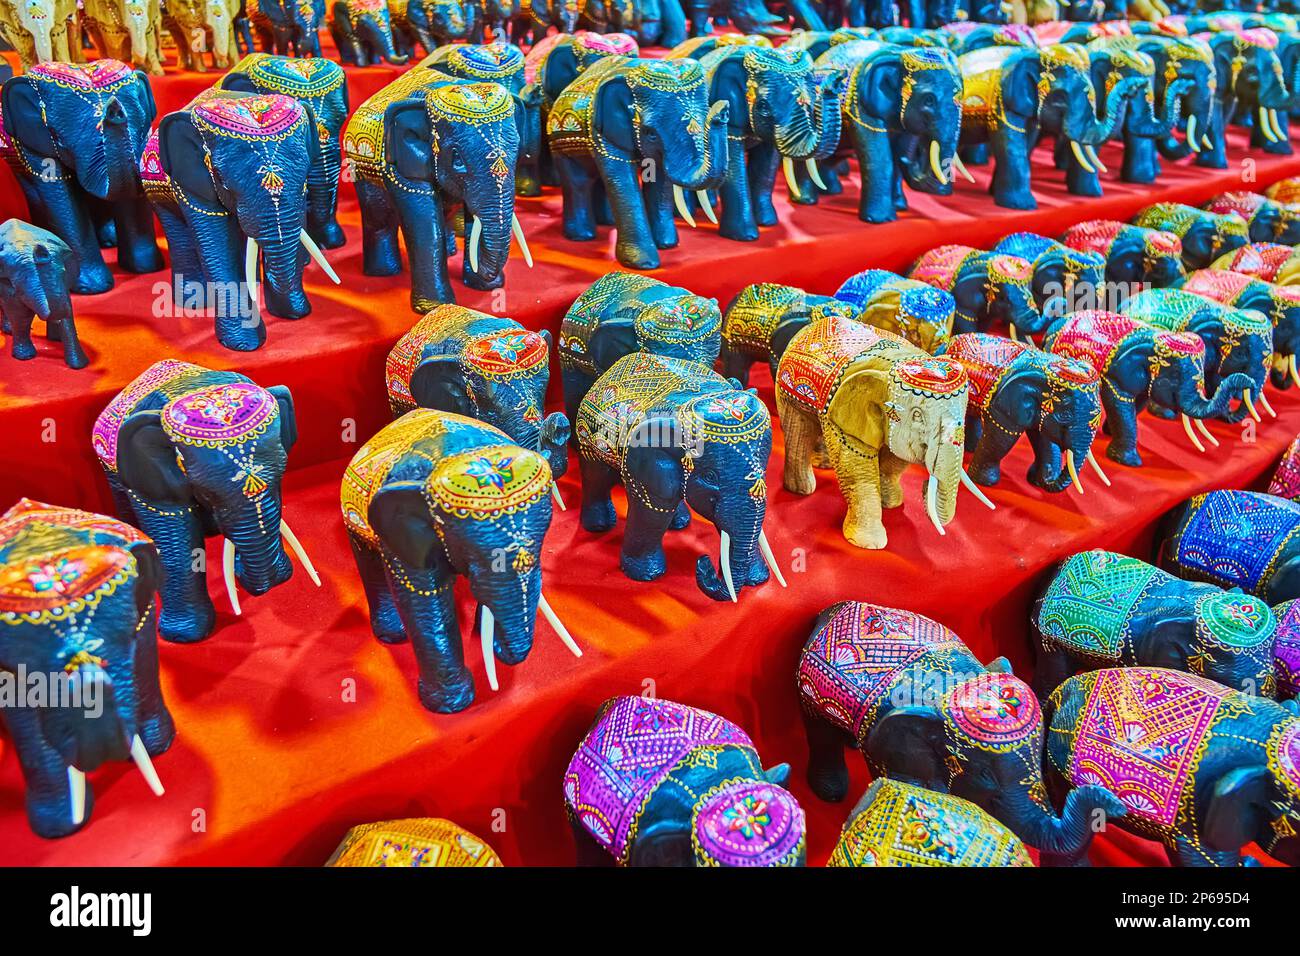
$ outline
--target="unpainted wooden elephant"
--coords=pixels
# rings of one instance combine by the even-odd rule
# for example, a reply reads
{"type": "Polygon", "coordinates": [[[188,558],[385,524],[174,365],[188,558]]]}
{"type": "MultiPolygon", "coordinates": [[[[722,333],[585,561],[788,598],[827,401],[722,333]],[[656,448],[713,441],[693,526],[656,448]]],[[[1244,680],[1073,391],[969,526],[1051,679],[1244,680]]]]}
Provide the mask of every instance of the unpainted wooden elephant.
{"type": "Polygon", "coordinates": [[[161,49],[163,27],[160,0],[85,0],[83,18],[86,27],[103,57],[130,63],[151,75],[161,76],[163,72],[161,49]]]}
{"type": "Polygon", "coordinates": [[[84,62],[84,54],[81,47],[76,0],[12,0],[0,4],[0,35],[17,54],[23,70],[44,62],[84,62]]]}

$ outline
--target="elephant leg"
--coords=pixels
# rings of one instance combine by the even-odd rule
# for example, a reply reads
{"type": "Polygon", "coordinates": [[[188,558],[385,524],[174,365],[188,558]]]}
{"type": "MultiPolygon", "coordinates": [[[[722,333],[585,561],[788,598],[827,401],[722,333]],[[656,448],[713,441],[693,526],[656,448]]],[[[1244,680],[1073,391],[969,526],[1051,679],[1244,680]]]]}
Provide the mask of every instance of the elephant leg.
{"type": "Polygon", "coordinates": [[[739,241],[755,241],[760,237],[752,206],[746,150],[737,142],[735,148],[728,148],[727,170],[725,178],[718,190],[720,199],[719,234],[727,238],[739,241]]]}
{"type": "Polygon", "coordinates": [[[575,820],[570,819],[569,823],[574,840],[576,852],[576,865],[580,867],[613,867],[616,863],[614,857],[579,823],[575,820]]]}
{"type": "Polygon", "coordinates": [[[909,463],[883,448],[879,452],[880,483],[881,504],[883,508],[897,508],[903,504],[903,495],[901,487],[901,475],[909,463]]]}
{"type": "Polygon", "coordinates": [[[674,217],[674,205],[672,199],[673,185],[661,176],[643,183],[642,193],[656,247],[660,249],[676,248],[679,241],[678,232],[674,217]]]}
{"type": "Polygon", "coordinates": [[[13,358],[19,360],[29,360],[35,358],[38,354],[31,338],[31,329],[33,317],[26,307],[16,301],[5,298],[2,305],[6,329],[12,336],[11,353],[13,358]]]}
{"type": "Polygon", "coordinates": [[[1300,597],[1300,561],[1281,553],[1274,557],[1275,568],[1272,574],[1268,577],[1264,595],[1272,606],[1300,597]]]}
{"type": "Polygon", "coordinates": [[[1222,102],[1216,98],[1211,107],[1210,116],[1210,129],[1208,133],[1211,145],[1203,149],[1196,156],[1194,165],[1207,168],[1226,169],[1228,165],[1226,154],[1225,127],[1222,102]]]}
{"type": "Polygon", "coordinates": [[[70,318],[56,321],[47,320],[47,337],[52,341],[58,341],[62,343],[65,363],[71,368],[76,369],[84,368],[90,363],[80,343],[74,320],[70,318]]]}
{"type": "Polygon", "coordinates": [[[1046,700],[1057,687],[1075,673],[1077,669],[1071,656],[1064,650],[1056,646],[1045,649],[1040,639],[1033,642],[1038,651],[1032,683],[1033,688],[1039,700],[1046,700]]]}
{"type": "MultiPolygon", "coordinates": [[[[774,226],[779,222],[772,198],[778,168],[781,164],[781,158],[773,144],[761,143],[750,151],[748,158],[750,199],[756,222],[760,226],[774,226]]],[[[815,188],[811,182],[804,186],[800,181],[800,193],[816,201],[815,188]]],[[[806,176],[806,170],[800,162],[800,167],[806,176]]]]}
{"type": "MultiPolygon", "coordinates": [[[[193,235],[179,211],[160,203],[153,208],[162,226],[167,245],[173,281],[173,291],[182,287],[186,281],[202,281],[202,271],[193,235]]],[[[178,310],[182,303],[173,303],[178,310]]]]}
{"type": "Polygon", "coordinates": [[[749,385],[749,379],[750,369],[756,359],[747,353],[731,347],[724,341],[722,345],[719,357],[723,376],[737,380],[746,389],[749,385]]]}
{"type": "Polygon", "coordinates": [[[580,516],[582,527],[589,532],[601,533],[612,529],[616,523],[616,513],[610,494],[618,476],[613,469],[601,462],[582,456],[579,461],[582,484],[582,502],[580,516]]]}
{"type": "Polygon", "coordinates": [[[439,571],[413,568],[390,556],[386,562],[390,585],[404,627],[411,640],[419,672],[418,693],[421,704],[431,712],[452,713],[463,710],[474,701],[475,691],[472,676],[464,664],[463,643],[456,614],[451,578],[441,578],[439,571]]]}
{"type": "Polygon", "coordinates": [[[582,162],[568,157],[553,154],[556,171],[561,185],[563,205],[563,233],[565,238],[574,241],[590,241],[596,237],[596,225],[593,207],[593,191],[597,180],[592,169],[582,162]]]}
{"type": "Polygon", "coordinates": [[[652,581],[662,576],[666,570],[666,560],[662,546],[663,539],[676,509],[658,510],[638,500],[633,494],[629,493],[626,524],[619,566],[630,579],[640,581],[652,581]]]}
{"type": "Polygon", "coordinates": [[[73,180],[63,178],[61,173],[41,182],[42,205],[50,217],[49,229],[61,238],[79,254],[80,268],[71,291],[78,294],[100,294],[113,288],[114,279],[103,258],[94,225],[79,195],[74,192],[73,180]]]}
{"type": "Polygon", "coordinates": [[[103,249],[114,248],[117,244],[117,225],[114,213],[113,205],[106,200],[102,200],[95,197],[85,196],[85,205],[89,216],[94,227],[99,247],[103,249]]]}
{"type": "Polygon", "coordinates": [[[159,507],[150,503],[137,493],[128,491],[141,530],[155,541],[164,570],[159,631],[166,640],[177,643],[194,643],[210,636],[215,622],[215,609],[208,592],[202,520],[197,505],[159,507]]]}
{"type": "Polygon", "coordinates": [[[886,133],[855,128],[853,132],[853,145],[858,162],[861,181],[859,205],[859,219],[871,223],[891,222],[896,219],[893,190],[895,160],[886,133]]]}
{"type": "Polygon", "coordinates": [[[355,184],[360,205],[363,236],[363,274],[370,276],[387,276],[399,274],[403,270],[398,235],[398,217],[396,207],[386,187],[358,177],[355,184]]]}
{"type": "Polygon", "coordinates": [[[371,629],[377,640],[387,644],[398,644],[406,642],[407,638],[390,586],[382,555],[355,534],[349,530],[348,538],[367,601],[371,629]]]}
{"type": "Polygon", "coordinates": [[[658,268],[660,261],[633,164],[600,156],[596,162],[614,211],[616,238],[615,250],[617,261],[629,268],[643,270],[658,268]]]}
{"type": "Polygon", "coordinates": [[[998,130],[990,144],[994,159],[994,171],[990,186],[995,204],[1007,208],[1026,210],[1038,209],[1037,203],[1030,189],[1030,171],[1029,148],[1026,135],[1009,131],[1005,127],[998,130]]]}
{"type": "Polygon", "coordinates": [[[117,238],[117,260],[119,267],[125,271],[139,274],[161,270],[165,264],[157,243],[152,208],[142,196],[116,202],[113,209],[117,238]]]}
{"type": "Polygon", "coordinates": [[[91,817],[93,793],[90,781],[86,780],[83,824],[74,824],[67,765],[56,749],[44,740],[38,709],[26,707],[0,708],[0,714],[17,751],[25,782],[25,808],[31,829],[42,838],[51,839],[67,836],[80,830],[91,817]]]}
{"type": "Polygon", "coordinates": [[[829,802],[840,802],[846,797],[849,784],[849,775],[845,757],[846,749],[855,745],[853,739],[839,728],[819,717],[810,715],[801,707],[800,711],[809,750],[809,761],[807,771],[807,781],[814,794],[821,800],[829,802]]]}
{"type": "Polygon", "coordinates": [[[1027,479],[1031,484],[1052,492],[1062,491],[1071,481],[1062,470],[1062,454],[1060,448],[1037,428],[1032,428],[1026,431],[1035,452],[1034,460],[1027,473],[1027,479]]]}
{"type": "Polygon", "coordinates": [[[1137,410],[1132,397],[1119,395],[1109,379],[1103,378],[1100,392],[1110,441],[1107,448],[1107,456],[1116,462],[1132,467],[1140,467],[1143,461],[1137,450],[1137,410]]]}
{"type": "MultiPolygon", "coordinates": [[[[578,421],[577,413],[583,399],[595,380],[594,377],[572,368],[562,368],[561,374],[566,415],[572,424],[578,421]]],[[[569,447],[575,451],[578,447],[576,428],[570,428],[569,447]]]]}
{"type": "Polygon", "coordinates": [[[989,161],[989,143],[978,143],[961,147],[958,152],[964,164],[968,166],[980,166],[987,165],[989,161]]]}
{"type": "MultiPolygon", "coordinates": [[[[821,173],[823,181],[826,185],[824,192],[828,195],[841,195],[844,189],[840,172],[840,164],[818,162],[818,167],[821,173]]],[[[812,198],[815,203],[817,190],[813,190],[812,198]]]]}
{"type": "Polygon", "coordinates": [[[598,177],[594,180],[593,191],[593,205],[595,220],[598,225],[612,227],[616,224],[613,209],[610,203],[609,196],[602,181],[598,177]]]}
{"type": "Polygon", "coordinates": [[[155,758],[170,748],[175,736],[174,721],[163,699],[159,677],[159,663],[157,633],[158,619],[158,602],[155,598],[146,613],[146,620],[137,633],[134,648],[134,666],[132,678],[136,695],[136,711],[138,722],[138,733],[150,756],[155,758]]]}
{"type": "Polygon", "coordinates": [[[1121,181],[1138,184],[1149,184],[1155,182],[1160,172],[1155,138],[1138,136],[1125,132],[1125,146],[1120,175],[1121,181]]]}
{"type": "MultiPolygon", "coordinates": [[[[816,186],[803,163],[798,163],[794,169],[794,177],[798,190],[797,196],[792,193],[789,196],[789,203],[796,205],[817,205],[820,191],[816,186]]],[[[764,223],[760,216],[760,225],[771,225],[775,223],[764,223]]],[[[823,182],[826,182],[824,168],[822,168],[823,182]]],[[[769,202],[771,201],[771,190],[767,195],[769,202]]],[[[776,183],[774,178],[773,187],[776,183]]]]}
{"type": "Polygon", "coordinates": [[[822,430],[819,420],[810,412],[790,399],[779,388],[776,392],[776,403],[785,446],[785,457],[783,475],[783,485],[788,490],[800,495],[811,495],[816,487],[816,477],[811,464],[814,445],[821,436],[822,430]]]}
{"type": "Polygon", "coordinates": [[[844,537],[855,546],[868,549],[883,549],[887,544],[887,535],[882,522],[881,477],[878,452],[855,445],[846,448],[844,443],[851,441],[832,428],[825,430],[827,449],[834,464],[842,493],[847,503],[847,510],[842,526],[844,537]]]}
{"type": "Polygon", "coordinates": [[[433,197],[404,192],[394,199],[410,265],[411,283],[410,301],[412,310],[422,315],[442,303],[455,303],[455,295],[451,285],[444,249],[445,241],[445,225],[439,201],[433,197]]]}

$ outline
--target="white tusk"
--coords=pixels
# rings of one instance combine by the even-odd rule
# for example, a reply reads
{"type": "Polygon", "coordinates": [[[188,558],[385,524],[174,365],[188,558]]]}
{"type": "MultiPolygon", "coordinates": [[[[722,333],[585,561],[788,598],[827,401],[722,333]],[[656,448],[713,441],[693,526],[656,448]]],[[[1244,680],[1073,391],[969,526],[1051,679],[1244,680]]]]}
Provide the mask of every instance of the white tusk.
{"type": "Polygon", "coordinates": [[[949,181],[947,174],[943,169],[940,160],[940,147],[937,140],[932,140],[930,144],[929,159],[932,172],[941,185],[947,185],[949,181]]]}
{"type": "Polygon", "coordinates": [[[970,477],[963,467],[960,471],[960,479],[963,485],[983,503],[991,510],[995,510],[996,506],[970,477]]]}
{"type": "Polygon", "coordinates": [[[1008,326],[1011,340],[1015,342],[1020,342],[1019,337],[1014,323],[1009,323],[1008,326]]]}
{"type": "Polygon", "coordinates": [[[954,154],[952,158],[952,163],[955,170],[969,182],[975,184],[976,180],[960,159],[958,155],[954,154]]]}
{"type": "Polygon", "coordinates": [[[1252,418],[1257,422],[1261,422],[1263,420],[1256,410],[1250,395],[1250,389],[1243,389],[1243,402],[1247,407],[1252,418]]]}
{"type": "Polygon", "coordinates": [[[1037,344],[1033,338],[1029,333],[1022,333],[1025,341],[1033,348],[1037,348],[1037,344]]]}
{"type": "Polygon", "coordinates": [[[801,194],[794,173],[793,161],[788,158],[783,158],[782,163],[783,171],[791,198],[796,199],[801,199],[801,194]]]}
{"type": "Polygon", "coordinates": [[[1201,140],[1204,148],[1208,149],[1212,149],[1214,145],[1213,142],[1208,135],[1202,135],[1201,140]]]}
{"type": "Polygon", "coordinates": [[[315,585],[320,588],[321,581],[313,564],[303,548],[299,540],[285,520],[281,518],[280,527],[281,533],[315,585]]]}
{"type": "Polygon", "coordinates": [[[1261,106],[1258,109],[1258,122],[1261,133],[1270,143],[1279,141],[1268,123],[1267,114],[1267,110],[1261,106]]]}
{"type": "Polygon", "coordinates": [[[697,225],[689,209],[686,204],[684,192],[680,186],[675,184],[672,186],[674,203],[678,212],[691,228],[696,228],[697,225]]]}
{"type": "Polygon", "coordinates": [[[147,750],[140,736],[136,735],[132,743],[130,751],[132,759],[154,795],[160,797],[164,795],[165,791],[160,779],[153,765],[147,750]]]}
{"type": "Polygon", "coordinates": [[[1196,118],[1194,114],[1188,117],[1186,136],[1187,143],[1194,153],[1199,153],[1201,148],[1198,144],[1196,133],[1196,118]]]}
{"type": "Polygon", "coordinates": [[[468,261],[472,272],[478,273],[478,249],[481,237],[482,227],[481,219],[474,215],[472,224],[470,237],[467,250],[468,261]]]}
{"type": "Polygon", "coordinates": [[[1262,389],[1259,398],[1259,403],[1271,417],[1276,418],[1277,414],[1272,407],[1262,389]]]}
{"type": "Polygon", "coordinates": [[[540,611],[572,654],[577,657],[583,657],[582,652],[561,620],[555,613],[549,604],[544,593],[540,593],[538,604],[540,611]]]}
{"type": "Polygon", "coordinates": [[[304,229],[300,229],[300,241],[307,250],[313,259],[336,285],[341,284],[341,280],[323,253],[315,242],[304,229]]]}
{"type": "Polygon", "coordinates": [[[480,637],[485,668],[490,688],[494,691],[499,690],[493,644],[494,628],[494,618],[492,613],[486,605],[482,605],[482,611],[480,619],[480,637]]]}
{"type": "Polygon", "coordinates": [[[245,275],[247,288],[252,302],[252,315],[259,315],[258,288],[257,280],[258,274],[258,263],[259,247],[257,241],[249,236],[246,241],[245,258],[245,275]]]}
{"type": "Polygon", "coordinates": [[[553,481],[551,485],[551,495],[562,512],[567,510],[564,500],[562,498],[557,484],[553,481]]]}
{"type": "Polygon", "coordinates": [[[937,478],[930,476],[927,483],[926,494],[926,504],[927,512],[936,529],[941,536],[945,536],[946,532],[939,518],[937,511],[937,478]]]}
{"type": "Polygon", "coordinates": [[[1111,487],[1112,483],[1101,467],[1091,449],[1090,449],[1087,455],[1087,460],[1100,479],[1106,487],[1111,487]]]}
{"type": "Polygon", "coordinates": [[[809,176],[817,187],[823,191],[827,191],[828,189],[821,177],[815,160],[809,158],[806,162],[806,166],[809,176]]]}
{"type": "Polygon", "coordinates": [[[1070,140],[1070,147],[1078,163],[1086,172],[1095,173],[1096,169],[1090,164],[1086,156],[1077,142],[1070,140]]]}
{"type": "Polygon", "coordinates": [[[516,214],[512,213],[512,231],[519,246],[524,259],[528,267],[532,268],[534,264],[533,258],[524,233],[522,225],[516,214]]]}
{"type": "Polygon", "coordinates": [[[1108,173],[1108,169],[1100,159],[1094,147],[1090,145],[1084,147],[1085,151],[1094,167],[1101,173],[1108,173]]]}
{"type": "Polygon", "coordinates": [[[726,531],[720,531],[720,564],[723,578],[732,602],[737,602],[737,596],[734,586],[730,558],[730,536],[726,531]]]}
{"type": "Polygon", "coordinates": [[[225,538],[223,546],[223,557],[222,562],[223,576],[229,600],[235,615],[239,617],[242,613],[237,593],[234,570],[235,554],[235,547],[231,539],[225,538]]]}
{"type": "Polygon", "coordinates": [[[1288,138],[1281,129],[1276,110],[1270,109],[1269,114],[1270,127],[1277,137],[1278,141],[1284,141],[1288,138]]]}
{"type": "Polygon", "coordinates": [[[1300,371],[1297,370],[1297,361],[1295,355],[1291,354],[1288,360],[1288,367],[1290,378],[1294,384],[1300,387],[1300,371]]]}
{"type": "Polygon", "coordinates": [[[1193,430],[1188,415],[1184,413],[1181,416],[1182,424],[1187,435],[1197,450],[1203,453],[1207,451],[1193,430]]]}
{"type": "Polygon", "coordinates": [[[1076,469],[1073,452],[1070,448],[1065,451],[1065,463],[1076,491],[1081,495],[1085,493],[1076,469]]]}
{"type": "Polygon", "coordinates": [[[697,190],[696,197],[707,219],[716,226],[719,223],[706,190],[697,190]]]}
{"type": "Polygon", "coordinates": [[[72,822],[76,826],[80,826],[85,821],[86,797],[86,787],[85,774],[74,766],[68,766],[67,771],[70,797],[72,822]]]}
{"type": "Polygon", "coordinates": [[[1220,443],[1208,429],[1202,420],[1196,418],[1193,422],[1198,432],[1216,448],[1220,447],[1220,443]]]}
{"type": "Polygon", "coordinates": [[[759,544],[761,552],[766,563],[782,587],[787,587],[787,583],[777,563],[773,552],[764,531],[760,531],[759,536],[759,544]]]}

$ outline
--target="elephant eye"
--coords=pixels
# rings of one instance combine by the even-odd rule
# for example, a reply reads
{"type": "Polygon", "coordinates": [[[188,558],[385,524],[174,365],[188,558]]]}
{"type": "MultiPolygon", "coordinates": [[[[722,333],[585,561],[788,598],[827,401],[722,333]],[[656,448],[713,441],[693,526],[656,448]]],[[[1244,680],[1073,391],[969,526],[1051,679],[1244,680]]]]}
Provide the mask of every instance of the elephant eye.
{"type": "Polygon", "coordinates": [[[467,172],[467,167],[463,159],[458,155],[454,155],[452,161],[452,169],[459,173],[463,173],[467,172]]]}

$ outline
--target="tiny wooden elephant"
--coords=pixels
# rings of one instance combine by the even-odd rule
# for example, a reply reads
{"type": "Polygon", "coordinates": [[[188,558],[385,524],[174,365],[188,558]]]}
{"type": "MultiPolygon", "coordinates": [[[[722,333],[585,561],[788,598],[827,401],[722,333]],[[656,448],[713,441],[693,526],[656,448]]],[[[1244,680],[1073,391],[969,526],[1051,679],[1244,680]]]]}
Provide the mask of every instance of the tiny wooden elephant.
{"type": "Polygon", "coordinates": [[[37,357],[37,351],[31,340],[31,328],[34,317],[45,321],[49,340],[62,342],[65,362],[71,369],[83,368],[90,363],[77,337],[70,295],[71,284],[78,272],[77,257],[68,245],[52,233],[17,219],[9,219],[0,226],[0,310],[3,314],[3,332],[13,335],[12,354],[15,359],[25,360],[37,357]]]}

